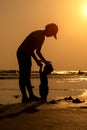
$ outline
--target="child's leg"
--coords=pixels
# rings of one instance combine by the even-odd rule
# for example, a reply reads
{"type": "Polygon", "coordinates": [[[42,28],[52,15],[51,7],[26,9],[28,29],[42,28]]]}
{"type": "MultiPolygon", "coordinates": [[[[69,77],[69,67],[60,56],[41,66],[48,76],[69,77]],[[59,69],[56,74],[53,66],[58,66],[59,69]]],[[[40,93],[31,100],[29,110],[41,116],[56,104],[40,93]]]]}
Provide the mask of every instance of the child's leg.
{"type": "Polygon", "coordinates": [[[41,97],[41,101],[43,102],[47,102],[48,89],[48,86],[46,86],[40,85],[39,88],[40,95],[41,97]]]}

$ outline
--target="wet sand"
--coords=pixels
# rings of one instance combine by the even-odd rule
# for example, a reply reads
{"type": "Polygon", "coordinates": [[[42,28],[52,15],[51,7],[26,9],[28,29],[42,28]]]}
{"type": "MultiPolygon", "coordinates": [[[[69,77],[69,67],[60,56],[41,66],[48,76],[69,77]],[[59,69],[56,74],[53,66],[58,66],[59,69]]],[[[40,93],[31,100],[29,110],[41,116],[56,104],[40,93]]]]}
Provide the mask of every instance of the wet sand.
{"type": "Polygon", "coordinates": [[[20,103],[18,104],[8,105],[0,106],[0,129],[3,130],[87,130],[87,108],[86,104],[82,103],[75,104],[70,102],[63,101],[61,102],[60,102],[52,104],[51,103],[47,104],[48,103],[42,104],[37,103],[21,104],[20,103]]]}

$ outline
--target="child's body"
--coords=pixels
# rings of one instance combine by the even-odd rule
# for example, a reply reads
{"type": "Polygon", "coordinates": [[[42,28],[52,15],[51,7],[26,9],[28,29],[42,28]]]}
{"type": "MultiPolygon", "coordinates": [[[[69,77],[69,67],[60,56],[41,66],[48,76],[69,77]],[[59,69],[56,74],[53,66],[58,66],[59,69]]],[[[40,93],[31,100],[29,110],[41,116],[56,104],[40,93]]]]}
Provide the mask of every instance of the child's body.
{"type": "Polygon", "coordinates": [[[49,88],[48,87],[48,79],[47,75],[51,73],[53,70],[53,68],[51,64],[47,64],[44,68],[42,72],[42,70],[43,64],[40,68],[40,72],[39,70],[40,76],[40,81],[41,83],[39,87],[40,97],[41,95],[41,101],[42,103],[47,102],[47,97],[49,88]]]}

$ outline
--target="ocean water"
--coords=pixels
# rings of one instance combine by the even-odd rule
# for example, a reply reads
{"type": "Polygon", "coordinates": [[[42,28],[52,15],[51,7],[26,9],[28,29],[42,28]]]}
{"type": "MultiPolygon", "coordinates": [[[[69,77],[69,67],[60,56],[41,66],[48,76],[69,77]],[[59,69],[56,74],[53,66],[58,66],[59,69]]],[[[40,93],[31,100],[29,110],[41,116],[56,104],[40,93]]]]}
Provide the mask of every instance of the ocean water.
{"type": "MultiPolygon", "coordinates": [[[[62,99],[62,98],[71,96],[74,97],[78,97],[86,101],[87,99],[87,77],[86,73],[77,74],[75,71],[72,73],[65,71],[67,72],[54,73],[48,76],[48,81],[49,89],[48,100],[57,99],[62,99]]],[[[11,104],[21,102],[21,95],[18,82],[18,78],[14,78],[10,79],[6,78],[7,79],[0,79],[0,104],[11,104]]],[[[31,82],[33,86],[34,86],[33,91],[36,96],[39,96],[39,86],[40,82],[39,77],[37,73],[33,73],[31,77],[31,82]]]]}

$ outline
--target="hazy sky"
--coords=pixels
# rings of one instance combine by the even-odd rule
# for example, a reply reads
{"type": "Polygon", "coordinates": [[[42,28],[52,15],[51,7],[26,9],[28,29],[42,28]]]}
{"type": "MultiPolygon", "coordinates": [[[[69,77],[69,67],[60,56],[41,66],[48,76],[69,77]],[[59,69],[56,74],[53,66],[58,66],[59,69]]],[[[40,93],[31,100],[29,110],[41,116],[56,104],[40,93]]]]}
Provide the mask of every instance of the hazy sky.
{"type": "MultiPolygon", "coordinates": [[[[87,70],[87,18],[87,0],[0,0],[0,69],[18,69],[18,66],[16,56],[16,51],[18,47],[29,33],[35,30],[42,29],[44,29],[45,25],[52,22],[56,23],[59,27],[59,32],[57,36],[59,38],[56,40],[52,37],[46,39],[42,49],[42,52],[44,56],[48,60],[52,61],[52,62],[54,66],[55,70],[79,70],[79,69],[83,70],[87,70]]],[[[34,69],[38,70],[38,68],[34,61],[33,60],[33,64],[32,68],[34,71],[34,69]]]]}

